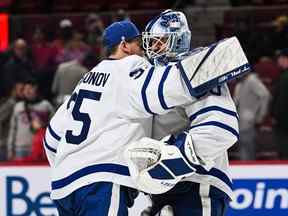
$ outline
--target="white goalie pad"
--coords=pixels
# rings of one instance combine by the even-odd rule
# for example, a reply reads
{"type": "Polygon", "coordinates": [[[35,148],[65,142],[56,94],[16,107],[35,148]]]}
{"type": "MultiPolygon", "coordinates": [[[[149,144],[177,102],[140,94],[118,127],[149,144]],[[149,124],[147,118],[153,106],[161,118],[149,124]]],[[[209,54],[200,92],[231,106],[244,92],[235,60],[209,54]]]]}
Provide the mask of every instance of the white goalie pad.
{"type": "MultiPolygon", "coordinates": [[[[159,141],[149,138],[145,137],[136,142],[133,143],[128,146],[124,154],[127,161],[131,177],[133,178],[139,190],[147,193],[154,194],[159,194],[164,193],[168,191],[174,187],[180,180],[193,174],[197,170],[187,161],[191,159],[197,163],[199,162],[193,156],[187,159],[183,155],[177,146],[173,145],[169,145],[163,142],[159,141]]],[[[185,151],[190,152],[191,148],[185,151]]]]}
{"type": "Polygon", "coordinates": [[[183,78],[188,88],[191,95],[196,97],[201,95],[212,89],[217,86],[236,78],[251,70],[248,61],[244,52],[237,38],[236,37],[232,37],[215,43],[208,47],[201,48],[194,52],[189,56],[184,59],[177,64],[183,78]]]}

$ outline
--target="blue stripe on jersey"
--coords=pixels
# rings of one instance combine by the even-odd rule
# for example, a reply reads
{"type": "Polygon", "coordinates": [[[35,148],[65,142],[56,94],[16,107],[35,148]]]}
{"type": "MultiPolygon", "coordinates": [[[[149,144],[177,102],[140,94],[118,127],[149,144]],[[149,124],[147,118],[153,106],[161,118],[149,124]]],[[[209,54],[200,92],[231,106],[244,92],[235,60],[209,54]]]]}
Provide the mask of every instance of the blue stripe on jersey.
{"type": "Polygon", "coordinates": [[[182,158],[178,158],[176,159],[172,159],[162,160],[161,162],[176,176],[178,176],[193,172],[195,171],[195,170],[188,166],[182,158]]]}
{"type": "MultiPolygon", "coordinates": [[[[183,155],[192,167],[196,169],[196,173],[203,175],[210,175],[215,177],[226,183],[230,188],[232,187],[232,183],[225,173],[224,173],[220,170],[216,168],[212,168],[210,171],[206,171],[201,165],[196,165],[190,162],[185,153],[184,146],[185,140],[187,135],[185,133],[181,133],[183,134],[178,135],[177,140],[176,138],[175,146],[177,146],[183,155]]],[[[171,167],[175,166],[175,171],[179,171],[180,168],[187,166],[188,165],[184,164],[171,163],[168,165],[166,165],[166,163],[162,161],[173,173],[173,174],[177,175],[171,167]]],[[[189,167],[190,171],[188,172],[192,172],[194,171],[190,168],[189,167]]]]}
{"type": "Polygon", "coordinates": [[[195,71],[189,81],[193,81],[192,80],[195,76],[199,70],[202,65],[205,61],[210,55],[214,50],[218,44],[219,43],[214,43],[216,44],[212,44],[209,48],[209,49],[205,55],[202,59],[201,61],[195,70],[195,71]]]}
{"type": "Polygon", "coordinates": [[[46,148],[51,151],[55,153],[57,152],[57,150],[49,145],[47,141],[46,142],[46,138],[44,138],[43,141],[46,148]]]}
{"type": "Polygon", "coordinates": [[[179,70],[183,80],[184,80],[185,83],[191,96],[195,96],[196,93],[195,92],[193,89],[189,79],[188,78],[182,65],[181,62],[178,62],[177,65],[177,67],[179,70]]]}
{"type": "Polygon", "coordinates": [[[48,126],[48,130],[51,135],[58,141],[62,140],[60,139],[62,138],[58,135],[56,133],[52,128],[50,124],[48,126]]]}
{"type": "Polygon", "coordinates": [[[148,171],[148,172],[153,179],[174,179],[174,177],[162,166],[158,164],[157,166],[156,166],[152,169],[148,171]]]}
{"type": "Polygon", "coordinates": [[[160,102],[161,105],[163,109],[166,109],[164,110],[175,108],[173,107],[168,107],[165,101],[163,93],[164,84],[172,67],[172,65],[171,65],[167,67],[166,68],[162,76],[159,86],[158,91],[158,95],[160,102]]]}
{"type": "Polygon", "coordinates": [[[237,118],[238,121],[238,116],[236,112],[230,110],[217,106],[208,106],[210,107],[206,107],[202,109],[201,109],[195,113],[190,116],[189,118],[191,122],[195,119],[200,115],[211,111],[218,111],[237,118]]]}
{"type": "Polygon", "coordinates": [[[145,110],[149,113],[153,115],[154,115],[156,114],[152,112],[148,104],[147,96],[146,95],[146,91],[153,74],[153,72],[155,68],[153,67],[152,66],[148,73],[144,82],[141,92],[143,102],[145,110]]]}
{"type": "Polygon", "coordinates": [[[208,175],[213,176],[219,179],[224,182],[232,189],[232,183],[228,176],[223,172],[220,170],[216,168],[213,168],[209,170],[210,171],[205,170],[205,168],[200,165],[195,165],[193,166],[196,170],[196,173],[199,174],[204,175],[208,175]]]}
{"type": "Polygon", "coordinates": [[[74,181],[80,178],[94,173],[103,172],[113,173],[122,175],[126,176],[130,176],[129,170],[127,166],[116,164],[106,163],[108,164],[98,164],[89,166],[81,169],[62,179],[56,181],[52,181],[51,186],[52,184],[52,190],[54,190],[59,189],[68,185],[74,181]]]}
{"type": "Polygon", "coordinates": [[[211,121],[207,122],[201,123],[197,125],[195,125],[190,127],[189,129],[192,129],[197,127],[206,126],[215,126],[223,129],[228,131],[237,137],[238,140],[239,138],[239,133],[233,128],[227,125],[220,122],[214,121],[211,121]]]}

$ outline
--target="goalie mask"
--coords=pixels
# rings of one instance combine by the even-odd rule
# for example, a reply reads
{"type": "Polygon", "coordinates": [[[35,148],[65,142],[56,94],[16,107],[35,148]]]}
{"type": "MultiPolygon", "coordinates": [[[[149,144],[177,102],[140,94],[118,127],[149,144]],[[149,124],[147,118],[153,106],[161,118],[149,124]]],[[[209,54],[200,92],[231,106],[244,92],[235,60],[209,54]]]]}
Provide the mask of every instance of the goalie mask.
{"type": "Polygon", "coordinates": [[[157,17],[151,20],[146,27],[144,32],[142,34],[143,43],[143,47],[145,51],[148,58],[153,61],[159,59],[163,59],[176,60],[177,55],[188,52],[190,49],[191,33],[188,26],[187,20],[184,14],[181,12],[169,10],[166,10],[157,17]]]}

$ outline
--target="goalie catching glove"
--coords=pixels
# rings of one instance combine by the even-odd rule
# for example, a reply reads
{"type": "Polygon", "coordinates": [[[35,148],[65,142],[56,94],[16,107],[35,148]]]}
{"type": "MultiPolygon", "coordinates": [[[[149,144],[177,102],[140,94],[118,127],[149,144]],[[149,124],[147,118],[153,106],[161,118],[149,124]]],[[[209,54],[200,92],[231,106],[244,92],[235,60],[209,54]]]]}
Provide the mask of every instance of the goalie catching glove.
{"type": "Polygon", "coordinates": [[[171,189],[182,179],[194,174],[196,170],[192,165],[199,165],[201,164],[195,153],[191,137],[188,133],[182,133],[176,138],[173,136],[168,136],[159,141],[146,137],[143,138],[138,141],[131,143],[127,148],[124,153],[129,169],[131,177],[134,179],[137,185],[138,189],[144,192],[152,194],[159,194],[167,192],[171,189]]]}

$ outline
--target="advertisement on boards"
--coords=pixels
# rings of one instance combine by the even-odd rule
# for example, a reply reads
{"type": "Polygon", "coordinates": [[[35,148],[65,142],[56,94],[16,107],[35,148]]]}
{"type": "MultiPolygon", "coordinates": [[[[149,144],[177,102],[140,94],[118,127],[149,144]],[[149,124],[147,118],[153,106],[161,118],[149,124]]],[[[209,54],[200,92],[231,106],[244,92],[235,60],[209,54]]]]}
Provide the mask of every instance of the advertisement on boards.
{"type": "Polygon", "coordinates": [[[0,166],[0,189],[1,187],[0,196],[0,215],[7,216],[33,216],[54,216],[58,215],[55,207],[49,196],[50,186],[49,177],[49,168],[46,166],[0,166]]]}
{"type": "Polygon", "coordinates": [[[233,193],[234,199],[230,203],[230,204],[227,216],[251,216],[249,215],[258,216],[268,216],[272,215],[283,216],[288,216],[288,164],[263,164],[259,165],[253,164],[251,165],[235,165],[231,167],[231,172],[233,179],[233,193]]]}
{"type": "MultiPolygon", "coordinates": [[[[288,164],[282,164],[270,165],[234,165],[231,169],[231,173],[233,177],[234,187],[233,193],[234,199],[230,204],[227,216],[245,216],[247,215],[262,216],[271,215],[284,216],[288,216],[288,164]]],[[[49,168],[46,166],[0,166],[0,215],[13,216],[58,216],[55,206],[49,197],[50,186],[49,179],[49,168]]],[[[136,200],[133,208],[129,210],[129,215],[134,216],[140,215],[140,212],[149,205],[149,198],[141,194],[136,200]]]]}

